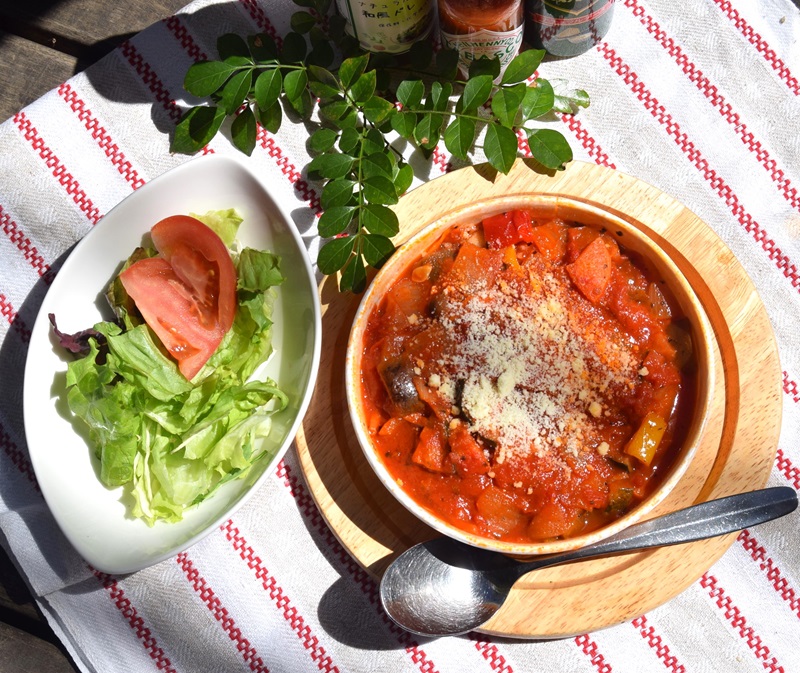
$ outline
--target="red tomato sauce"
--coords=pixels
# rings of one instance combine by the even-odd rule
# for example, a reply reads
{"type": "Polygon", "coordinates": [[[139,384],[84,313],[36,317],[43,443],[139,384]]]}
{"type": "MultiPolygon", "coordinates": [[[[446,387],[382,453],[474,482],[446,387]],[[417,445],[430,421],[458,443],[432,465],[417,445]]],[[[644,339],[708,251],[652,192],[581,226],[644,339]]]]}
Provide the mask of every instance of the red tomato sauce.
{"type": "Polygon", "coordinates": [[[486,218],[481,224],[451,228],[424,256],[408,267],[369,316],[363,342],[362,397],[371,442],[395,480],[414,500],[451,525],[473,534],[511,542],[531,542],[577,536],[619,517],[650,493],[672,461],[691,412],[694,385],[690,338],[676,303],[644,262],[620,248],[611,233],[559,220],[534,221],[526,210],[486,218]]]}

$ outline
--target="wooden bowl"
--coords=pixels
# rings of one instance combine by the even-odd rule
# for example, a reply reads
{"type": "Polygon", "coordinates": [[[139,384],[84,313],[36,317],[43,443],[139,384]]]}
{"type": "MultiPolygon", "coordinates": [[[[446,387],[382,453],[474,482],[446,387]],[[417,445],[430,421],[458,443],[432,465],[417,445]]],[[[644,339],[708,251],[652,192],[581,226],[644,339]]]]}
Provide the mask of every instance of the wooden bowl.
{"type": "Polygon", "coordinates": [[[345,369],[348,408],[358,441],[369,464],[382,483],[401,504],[419,519],[441,533],[471,545],[521,557],[562,552],[592,544],[648,517],[649,513],[670,494],[685,473],[695,455],[701,437],[711,414],[715,383],[714,350],[715,339],[712,327],[700,301],[675,261],[646,231],[633,225],[610,209],[567,196],[542,194],[516,194],[483,200],[451,211],[419,232],[398,249],[373,280],[358,308],[349,336],[345,369]],[[665,282],[687,320],[690,327],[697,378],[694,402],[689,427],[673,461],[652,493],[620,518],[595,530],[565,539],[532,543],[508,542],[471,534],[449,524],[419,504],[398,485],[374,449],[367,430],[361,400],[361,356],[363,339],[369,315],[380,303],[385,293],[412,263],[421,258],[438,240],[444,231],[457,224],[465,225],[477,223],[488,216],[517,209],[529,210],[535,220],[558,218],[613,232],[621,248],[644,257],[654,274],[665,282]]]}

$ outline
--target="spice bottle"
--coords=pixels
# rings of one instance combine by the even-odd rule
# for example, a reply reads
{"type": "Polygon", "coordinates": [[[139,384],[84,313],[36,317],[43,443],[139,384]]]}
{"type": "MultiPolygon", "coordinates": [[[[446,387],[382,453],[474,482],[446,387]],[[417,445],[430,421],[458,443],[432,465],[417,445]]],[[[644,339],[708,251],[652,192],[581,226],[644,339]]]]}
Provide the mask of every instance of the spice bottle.
{"type": "Polygon", "coordinates": [[[585,52],[602,40],[608,31],[613,15],[614,0],[526,0],[526,40],[535,48],[544,49],[551,55],[562,57],[575,56],[585,52]]]}
{"type": "Polygon", "coordinates": [[[435,0],[337,0],[338,10],[347,22],[347,30],[358,40],[361,47],[368,51],[400,54],[408,51],[414,43],[428,37],[433,27],[435,16],[435,0]]]}
{"type": "Polygon", "coordinates": [[[523,38],[524,14],[522,0],[438,0],[440,32],[443,47],[459,51],[459,65],[462,72],[466,77],[471,62],[484,56],[488,58],[499,57],[502,70],[518,54],[523,38]]]}

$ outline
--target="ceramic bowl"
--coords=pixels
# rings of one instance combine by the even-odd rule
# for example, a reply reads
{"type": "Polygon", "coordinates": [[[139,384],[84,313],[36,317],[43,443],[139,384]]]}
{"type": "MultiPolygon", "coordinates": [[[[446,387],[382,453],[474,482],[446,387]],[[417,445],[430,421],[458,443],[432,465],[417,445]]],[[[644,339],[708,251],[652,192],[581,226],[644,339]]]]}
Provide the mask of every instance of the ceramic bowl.
{"type": "Polygon", "coordinates": [[[403,506],[438,532],[469,544],[516,556],[529,556],[567,551],[596,542],[648,517],[650,513],[678,484],[694,456],[710,415],[714,394],[714,337],[712,328],[699,300],[674,259],[647,233],[646,223],[640,228],[608,207],[559,195],[530,194],[504,196],[475,203],[449,213],[416,234],[398,249],[368,287],[358,309],[349,337],[346,365],[346,387],[349,410],[358,440],[368,462],[382,483],[403,506]],[[665,471],[653,492],[621,517],[601,527],[575,537],[532,543],[507,542],[472,534],[451,525],[418,503],[396,483],[371,441],[362,402],[362,346],[368,319],[373,310],[380,305],[385,293],[404,272],[438,241],[444,231],[455,225],[478,223],[486,217],[516,209],[530,210],[535,219],[559,218],[613,232],[622,249],[643,256],[656,275],[665,282],[690,326],[696,373],[695,397],[689,425],[672,463],[665,471]]]}

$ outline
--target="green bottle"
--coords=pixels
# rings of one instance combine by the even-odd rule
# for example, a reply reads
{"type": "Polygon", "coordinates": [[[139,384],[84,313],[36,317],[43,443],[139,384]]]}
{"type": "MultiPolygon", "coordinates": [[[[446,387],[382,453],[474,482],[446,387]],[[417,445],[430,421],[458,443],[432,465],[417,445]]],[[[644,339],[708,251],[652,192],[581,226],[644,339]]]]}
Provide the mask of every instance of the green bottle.
{"type": "Polygon", "coordinates": [[[562,57],[576,56],[585,52],[602,40],[608,31],[613,17],[614,0],[527,0],[526,5],[525,35],[528,43],[535,48],[544,49],[553,56],[562,57]]]}

